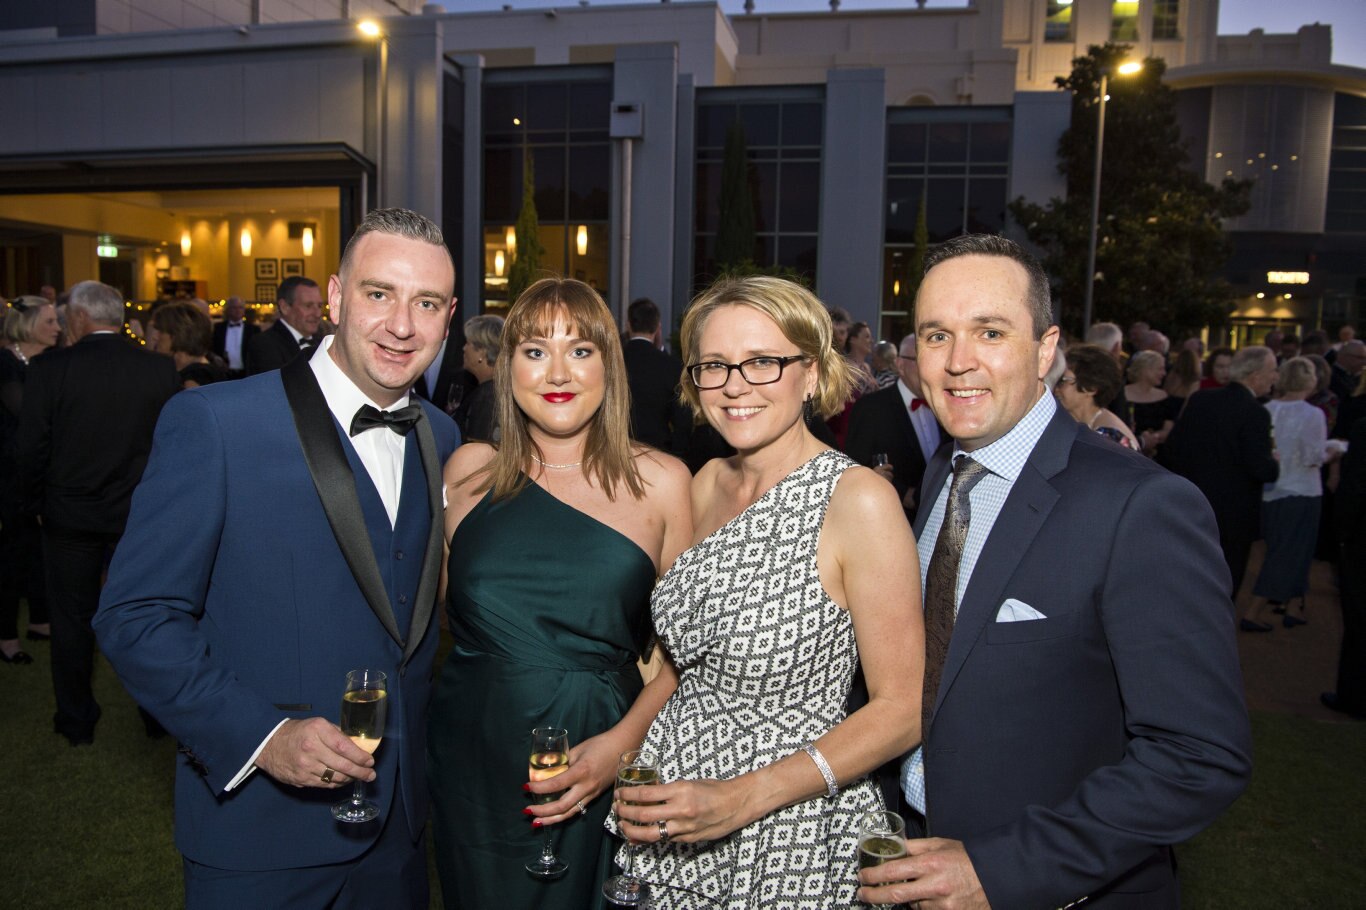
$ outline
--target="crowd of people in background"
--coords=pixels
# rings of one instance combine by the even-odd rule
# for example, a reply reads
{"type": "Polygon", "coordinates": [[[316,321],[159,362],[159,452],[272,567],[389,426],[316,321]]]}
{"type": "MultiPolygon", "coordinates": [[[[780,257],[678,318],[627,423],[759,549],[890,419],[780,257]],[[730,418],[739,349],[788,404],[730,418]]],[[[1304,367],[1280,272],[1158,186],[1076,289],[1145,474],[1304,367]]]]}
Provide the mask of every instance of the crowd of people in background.
{"type": "Polygon", "coordinates": [[[723,279],[692,302],[670,353],[655,303],[636,299],[619,326],[595,290],[575,280],[543,279],[500,314],[453,320],[453,268],[437,228],[415,214],[386,209],[368,216],[328,285],[297,276],[280,284],[271,325],[257,326],[244,302],[163,301],[129,328],[122,294],[93,280],[7,303],[0,349],[0,660],[30,664],[18,625],[20,598],[28,600],[27,642],[51,642],[55,730],[76,747],[93,742],[101,711],[90,682],[97,637],[140,705],[149,737],[171,732],[187,746],[178,773],[211,783],[184,787],[177,807],[189,902],[269,903],[284,875],[351,862],[368,871],[322,885],[422,906],[427,760],[438,866],[449,906],[534,903],[541,892],[521,871],[537,828],[560,825],[571,870],[548,907],[592,907],[613,858],[652,883],[659,908],[770,893],[818,895],[816,906],[914,901],[931,893],[1050,905],[1116,887],[1175,896],[1170,848],[1223,810],[1246,783],[1249,745],[1231,629],[1219,625],[1230,601],[1246,604],[1235,628],[1252,635],[1314,623],[1328,604],[1306,604],[1312,560],[1327,557],[1338,567],[1345,629],[1337,688],[1321,698],[1330,709],[1365,718],[1366,500],[1366,346],[1349,326],[1227,348],[1102,321],[1071,342],[1052,324],[1047,279],[1035,260],[1001,237],[958,237],[931,256],[911,332],[889,340],[792,282],[769,278],[723,279]],[[370,756],[317,716],[346,663],[383,652],[397,714],[395,743],[370,756]],[[386,802],[383,832],[359,858],[306,793],[376,779],[386,802]],[[885,805],[941,838],[859,878],[856,819],[885,805]],[[526,730],[547,714],[575,719],[568,772],[521,791],[526,730]],[[262,617],[256,580],[219,575],[234,560],[296,597],[299,638],[254,648],[262,617]],[[662,775],[629,803],[613,802],[618,755],[644,745],[662,775]],[[438,586],[456,646],[432,686],[438,586]],[[318,549],[326,577],[281,555],[293,537],[338,542],[318,549]],[[1162,656],[1144,647],[1154,614],[1165,622],[1162,656]],[[1005,668],[991,642],[1032,642],[1005,668]],[[1114,858],[1089,873],[1065,859],[1080,852],[1114,858]],[[1255,539],[1267,541],[1261,569],[1245,580],[1255,539]],[[528,535],[562,541],[524,559],[528,535]],[[413,263],[424,279],[410,288],[394,263],[413,263]],[[326,629],[334,621],[368,629],[354,640],[326,629]],[[270,454],[274,472],[231,471],[270,454]],[[982,585],[1012,592],[1003,603],[981,601],[982,585]],[[227,885],[222,869],[269,871],[227,885]],[[292,787],[251,787],[254,770],[292,787]],[[167,527],[167,513],[196,518],[183,532],[167,527]],[[1144,724],[1162,735],[1113,738],[1144,724]],[[1019,764],[1001,774],[1003,740],[1019,764]],[[1030,843],[1044,861],[1015,864],[1030,843]]]}

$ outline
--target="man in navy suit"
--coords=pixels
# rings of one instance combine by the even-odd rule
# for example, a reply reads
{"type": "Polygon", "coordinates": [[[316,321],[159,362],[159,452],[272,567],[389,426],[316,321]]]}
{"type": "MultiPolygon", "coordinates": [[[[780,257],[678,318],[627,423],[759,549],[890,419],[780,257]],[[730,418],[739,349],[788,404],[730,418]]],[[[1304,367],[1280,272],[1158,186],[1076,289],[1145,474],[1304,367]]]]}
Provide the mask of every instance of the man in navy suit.
{"type": "Polygon", "coordinates": [[[1005,238],[970,234],[931,252],[916,303],[919,369],[927,400],[952,440],[930,463],[915,527],[925,576],[926,656],[923,743],[903,767],[902,786],[913,821],[923,822],[928,836],[909,841],[907,857],[861,873],[865,900],[923,907],[1061,907],[1085,899],[1088,907],[1151,909],[1180,906],[1172,847],[1205,827],[1242,792],[1250,772],[1250,743],[1226,572],[1211,511],[1195,486],[1073,422],[1043,385],[1057,345],[1046,277],[1036,261],[1005,238]]]}
{"type": "Polygon", "coordinates": [[[409,401],[409,390],[442,345],[453,308],[454,267],[437,226],[416,213],[388,208],[368,214],[351,240],[327,289],[339,331],[279,371],[185,392],[168,404],[94,623],[102,647],[133,697],[178,738],[185,754],[177,769],[175,831],[184,860],[187,905],[192,908],[283,907],[427,907],[424,832],[426,816],[424,719],[437,640],[434,608],[442,554],[441,467],[459,441],[450,418],[426,403],[409,401]],[[388,716],[382,744],[372,757],[337,728],[346,673],[361,667],[386,673],[388,716]],[[329,806],[358,778],[382,811],[376,822],[352,826],[334,821],[329,806]]]}

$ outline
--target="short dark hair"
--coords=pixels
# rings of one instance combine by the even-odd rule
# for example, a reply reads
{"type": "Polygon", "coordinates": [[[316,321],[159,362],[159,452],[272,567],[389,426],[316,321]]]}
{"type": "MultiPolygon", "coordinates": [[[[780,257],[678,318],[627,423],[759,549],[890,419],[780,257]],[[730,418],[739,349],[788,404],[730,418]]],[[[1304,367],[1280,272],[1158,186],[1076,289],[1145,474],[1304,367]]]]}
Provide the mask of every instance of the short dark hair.
{"type": "Polygon", "coordinates": [[[1105,407],[1115,399],[1123,385],[1123,379],[1119,365],[1109,351],[1096,345],[1078,345],[1067,348],[1065,355],[1067,367],[1074,373],[1076,389],[1080,392],[1091,392],[1098,406],[1105,407]]]}
{"type": "Polygon", "coordinates": [[[212,344],[212,324],[208,316],[191,303],[182,301],[175,301],[156,308],[151,315],[151,325],[160,333],[170,336],[172,351],[195,357],[207,356],[212,344]]]}
{"type": "Polygon", "coordinates": [[[277,302],[283,300],[292,306],[294,302],[294,294],[299,286],[318,287],[317,281],[303,276],[291,276],[283,281],[279,286],[276,298],[277,302]]]}
{"type": "Polygon", "coordinates": [[[344,278],[359,241],[367,234],[379,233],[408,238],[441,247],[446,253],[454,271],[454,260],[444,240],[441,230],[433,221],[414,211],[401,208],[384,208],[369,211],[346,244],[338,269],[338,274],[344,278]]]}
{"type": "Polygon", "coordinates": [[[651,334],[659,328],[661,319],[658,307],[652,300],[646,297],[641,297],[631,302],[627,311],[627,318],[630,331],[637,334],[651,334]]]}
{"type": "Polygon", "coordinates": [[[926,257],[924,273],[926,277],[935,266],[951,259],[967,255],[997,256],[1007,258],[1019,264],[1028,274],[1028,286],[1026,304],[1031,314],[1035,337],[1041,339],[1053,323],[1052,307],[1049,280],[1038,260],[1013,241],[999,235],[985,234],[966,234],[951,239],[929,251],[926,257]]]}

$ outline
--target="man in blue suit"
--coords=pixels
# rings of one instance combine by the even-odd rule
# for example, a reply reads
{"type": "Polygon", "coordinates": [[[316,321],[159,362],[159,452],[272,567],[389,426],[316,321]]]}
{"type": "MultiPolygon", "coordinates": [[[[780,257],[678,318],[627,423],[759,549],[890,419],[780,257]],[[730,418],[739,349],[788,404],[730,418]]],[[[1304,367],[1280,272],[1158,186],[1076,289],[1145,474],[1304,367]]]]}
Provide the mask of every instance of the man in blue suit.
{"type": "Polygon", "coordinates": [[[184,857],[187,906],[192,908],[289,907],[427,907],[423,832],[426,817],[424,717],[437,638],[434,610],[443,549],[440,469],[459,441],[451,419],[425,402],[409,402],[409,389],[439,350],[453,311],[454,267],[437,226],[414,212],[389,209],[370,213],[356,231],[327,290],[337,333],[279,371],[181,393],[168,404],[94,623],[101,647],[136,700],[179,739],[184,754],[176,778],[176,842],[184,857]],[[353,744],[336,725],[347,671],[364,667],[387,674],[388,717],[382,745],[373,756],[353,744]],[[329,808],[359,778],[382,811],[377,821],[360,826],[336,822],[329,808]]]}
{"type": "Polygon", "coordinates": [[[1195,486],[1071,420],[1042,383],[1057,348],[1047,278],[1035,260],[1004,238],[978,235],[953,239],[931,253],[916,304],[920,375],[929,405],[952,440],[928,466],[915,528],[925,579],[926,638],[923,743],[902,768],[906,810],[929,836],[908,842],[908,857],[862,872],[864,898],[877,903],[907,902],[923,910],[945,907],[1054,908],[1085,900],[1088,907],[1150,909],[1180,906],[1172,847],[1205,827],[1240,794],[1250,773],[1250,737],[1239,670],[1227,573],[1210,508],[1195,486]]]}

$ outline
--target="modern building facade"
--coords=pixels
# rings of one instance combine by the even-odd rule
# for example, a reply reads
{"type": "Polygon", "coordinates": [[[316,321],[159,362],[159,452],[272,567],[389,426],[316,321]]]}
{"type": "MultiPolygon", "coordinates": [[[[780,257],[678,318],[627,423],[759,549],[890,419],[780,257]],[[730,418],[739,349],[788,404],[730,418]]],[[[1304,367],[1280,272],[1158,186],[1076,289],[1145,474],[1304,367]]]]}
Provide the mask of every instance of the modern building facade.
{"type": "Polygon", "coordinates": [[[401,0],[95,0],[51,5],[31,0],[0,9],[0,119],[14,127],[0,133],[0,294],[101,276],[138,301],[175,293],[262,300],[283,274],[327,277],[353,225],[370,207],[402,204],[439,220],[456,255],[462,318],[504,305],[525,175],[530,170],[545,269],[594,283],[619,313],[636,296],[651,296],[674,325],[690,297],[714,276],[726,138],[738,122],[745,141],[755,216],[755,262],[802,272],[821,296],[892,338],[906,325],[909,263],[919,219],[931,244],[964,231],[1012,231],[1005,204],[1020,195],[1041,202],[1065,192],[1054,152],[1070,118],[1070,99],[1053,84],[1090,45],[1121,39],[1168,61],[1198,164],[1212,180],[1228,156],[1266,145],[1315,162],[1259,184],[1259,208],[1228,228],[1238,237],[1310,252],[1317,261],[1321,315],[1289,305],[1292,318],[1356,318],[1366,273],[1354,144],[1366,95],[1366,72],[1329,64],[1326,26],[1291,36],[1218,37],[1216,0],[976,0],[965,7],[726,15],[715,2],[649,2],[478,12],[401,0]],[[1261,90],[1302,112],[1304,142],[1284,135],[1287,120],[1239,121],[1231,111],[1255,109],[1261,90]],[[375,16],[380,34],[367,38],[355,24],[375,16]]]}

